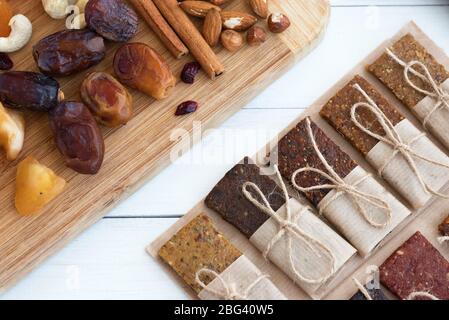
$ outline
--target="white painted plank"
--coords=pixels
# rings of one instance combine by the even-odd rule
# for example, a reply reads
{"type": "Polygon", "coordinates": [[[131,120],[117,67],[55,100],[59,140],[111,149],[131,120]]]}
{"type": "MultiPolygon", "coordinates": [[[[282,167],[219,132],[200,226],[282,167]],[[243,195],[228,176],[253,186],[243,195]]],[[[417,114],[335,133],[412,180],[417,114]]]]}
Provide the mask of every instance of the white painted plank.
{"type": "MultiPolygon", "coordinates": [[[[14,288],[3,295],[0,299],[79,299],[118,299],[122,298],[137,299],[182,299],[187,297],[144,251],[144,247],[173,223],[176,219],[104,219],[83,234],[59,253],[51,258],[14,288]]],[[[387,37],[391,35],[410,19],[414,19],[433,39],[449,52],[447,33],[449,25],[449,9],[445,7],[416,7],[425,4],[442,4],[448,1],[432,0],[332,0],[332,5],[386,5],[390,4],[399,5],[408,4],[414,7],[347,8],[335,7],[326,39],[318,49],[259,97],[249,104],[248,108],[281,108],[277,110],[242,110],[220,128],[264,128],[268,126],[278,131],[329,87],[356,63],[387,37]]],[[[179,163],[172,165],[127,201],[113,211],[110,215],[161,215],[182,214],[206,194],[223,173],[233,164],[233,160],[215,165],[204,165],[200,162],[192,166],[179,163]]],[[[217,142],[212,135],[183,159],[191,159],[191,155],[211,154],[244,146],[243,139],[235,146],[231,143],[217,142]]],[[[254,143],[250,149],[231,153],[236,161],[246,154],[251,154],[266,142],[267,136],[264,141],[254,143]]],[[[261,130],[258,134],[263,136],[267,131],[261,130]]]]}
{"type": "Polygon", "coordinates": [[[303,111],[299,109],[255,109],[253,110],[243,110],[226,121],[220,128],[214,131],[178,161],[174,163],[157,176],[124,202],[112,211],[108,216],[122,216],[181,215],[185,213],[207,194],[224,173],[245,156],[253,155],[285,127],[303,111]]]}
{"type": "Polygon", "coordinates": [[[247,108],[306,108],[316,100],[326,89],[330,87],[381,43],[394,34],[403,26],[411,20],[415,21],[430,37],[449,53],[449,41],[447,41],[447,30],[449,30],[449,7],[341,7],[333,8],[329,27],[324,40],[320,46],[279,80],[273,84],[264,92],[248,104],[247,108]]]}
{"type": "Polygon", "coordinates": [[[65,248],[25,278],[16,286],[2,295],[0,299],[184,299],[188,296],[178,287],[156,261],[144,251],[147,244],[174,223],[176,219],[104,219],[88,230],[65,248]]]}

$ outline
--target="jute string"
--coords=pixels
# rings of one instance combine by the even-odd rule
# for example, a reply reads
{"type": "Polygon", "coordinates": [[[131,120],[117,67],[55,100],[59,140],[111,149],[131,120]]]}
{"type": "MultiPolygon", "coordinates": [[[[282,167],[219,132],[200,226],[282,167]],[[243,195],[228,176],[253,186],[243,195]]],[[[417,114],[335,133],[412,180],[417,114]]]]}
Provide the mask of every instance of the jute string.
{"type": "Polygon", "coordinates": [[[202,268],[196,272],[195,280],[204,290],[212,294],[221,299],[226,300],[249,300],[249,295],[256,285],[263,280],[269,277],[268,275],[261,275],[245,289],[245,291],[241,293],[237,291],[237,284],[233,283],[227,283],[221,275],[214,271],[206,268],[202,268]],[[201,275],[205,275],[203,274],[208,274],[219,280],[222,289],[214,289],[204,283],[201,279],[201,275]]]}
{"type": "Polygon", "coordinates": [[[252,182],[246,182],[243,184],[242,191],[247,200],[259,209],[265,213],[279,225],[279,230],[274,236],[268,244],[263,254],[265,260],[276,244],[285,236],[287,243],[287,250],[288,260],[291,270],[300,281],[309,284],[319,284],[324,282],[335,273],[335,257],[331,250],[324,244],[320,241],[302,231],[296,223],[298,218],[309,208],[305,207],[295,216],[292,215],[290,204],[290,198],[285,184],[276,164],[274,168],[285,198],[286,217],[284,218],[277,214],[270,204],[266,197],[258,186],[252,182]],[[296,268],[293,258],[292,238],[295,238],[305,243],[318,257],[322,257],[321,252],[328,256],[329,263],[329,271],[322,276],[317,278],[310,278],[303,275],[296,268]],[[262,201],[262,203],[255,199],[249,190],[251,187],[259,196],[262,201]]]}
{"type": "Polygon", "coordinates": [[[439,162],[418,153],[411,147],[414,143],[425,135],[424,133],[419,134],[408,142],[404,142],[392,123],[385,115],[382,111],[366,92],[357,84],[353,87],[360,92],[368,102],[361,102],[354,105],[351,110],[351,120],[357,127],[365,133],[378,140],[385,143],[393,148],[392,154],[386,158],[383,165],[378,170],[379,175],[382,176],[386,167],[398,154],[402,155],[415,175],[424,192],[443,198],[449,198],[449,196],[440,193],[433,189],[429,184],[425,182],[422,174],[416,165],[415,158],[437,166],[443,167],[449,169],[449,165],[444,163],[439,162]],[[357,110],[362,107],[371,111],[385,132],[385,136],[382,136],[373,132],[358,121],[357,116],[357,110]]]}
{"type": "Polygon", "coordinates": [[[376,196],[360,191],[357,187],[370,176],[369,173],[353,184],[348,184],[336,173],[331,165],[327,161],[319,149],[312,131],[311,126],[310,119],[306,117],[306,122],[308,135],[315,152],[326,169],[327,173],[319,169],[307,167],[299,169],[293,173],[291,180],[293,186],[302,193],[325,189],[333,189],[336,191],[333,196],[325,200],[319,206],[319,211],[321,215],[331,203],[343,195],[348,195],[349,198],[356,207],[358,211],[369,224],[376,228],[385,228],[390,222],[392,218],[392,211],[390,205],[380,197],[376,196]],[[302,187],[297,184],[296,179],[297,175],[304,172],[313,172],[318,174],[329,181],[331,183],[309,187],[302,187]],[[386,221],[383,223],[379,223],[373,220],[373,219],[362,204],[363,202],[379,208],[386,214],[386,221]]]}
{"type": "Polygon", "coordinates": [[[365,297],[368,300],[373,300],[367,289],[359,282],[359,280],[353,277],[352,279],[355,284],[360,291],[365,297]]]}
{"type": "Polygon", "coordinates": [[[427,130],[428,123],[433,114],[438,110],[442,108],[449,110],[449,92],[437,84],[437,83],[433,78],[428,68],[422,62],[414,60],[407,63],[402,60],[389,49],[387,47],[386,51],[389,56],[396,62],[404,68],[404,77],[407,84],[417,91],[438,101],[433,108],[429,112],[423,120],[423,125],[427,130]],[[420,87],[411,80],[410,75],[412,74],[424,81],[425,83],[429,84],[433,91],[429,91],[424,88],[420,87]],[[415,66],[422,70],[424,72],[420,72],[416,70],[415,66]]]}
{"type": "Polygon", "coordinates": [[[418,298],[427,298],[431,300],[440,300],[440,299],[433,295],[428,292],[412,292],[407,298],[406,300],[415,300],[418,298]]]}

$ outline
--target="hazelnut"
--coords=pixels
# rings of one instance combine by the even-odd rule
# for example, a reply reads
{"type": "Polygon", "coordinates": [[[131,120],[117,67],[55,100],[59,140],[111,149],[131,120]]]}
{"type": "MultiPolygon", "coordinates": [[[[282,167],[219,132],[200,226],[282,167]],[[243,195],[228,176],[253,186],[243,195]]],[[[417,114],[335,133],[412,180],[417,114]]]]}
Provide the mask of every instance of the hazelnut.
{"type": "Polygon", "coordinates": [[[248,30],[247,35],[247,43],[251,46],[257,46],[266,41],[266,33],[264,29],[260,27],[256,26],[253,26],[252,28],[248,30]]]}
{"type": "Polygon", "coordinates": [[[239,33],[233,30],[226,30],[222,32],[221,37],[221,41],[223,46],[228,50],[232,52],[234,52],[238,50],[243,46],[244,42],[243,36],[239,33]]]}
{"type": "Polygon", "coordinates": [[[290,27],[291,23],[289,19],[285,14],[279,13],[274,13],[269,16],[268,21],[268,27],[271,32],[276,33],[281,33],[283,32],[290,27]]]}

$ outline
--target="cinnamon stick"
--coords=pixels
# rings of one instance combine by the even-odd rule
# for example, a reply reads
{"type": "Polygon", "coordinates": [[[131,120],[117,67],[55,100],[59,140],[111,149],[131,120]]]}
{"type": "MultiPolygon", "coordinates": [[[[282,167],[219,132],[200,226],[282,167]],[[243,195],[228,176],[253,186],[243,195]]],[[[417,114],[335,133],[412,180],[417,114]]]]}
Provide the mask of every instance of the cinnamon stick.
{"type": "Polygon", "coordinates": [[[177,0],[152,0],[164,17],[190,50],[190,51],[206,73],[213,79],[224,72],[224,67],[214,52],[207,43],[196,27],[179,6],[177,0]]]}
{"type": "Polygon", "coordinates": [[[132,4],[149,26],[156,34],[165,46],[175,58],[179,59],[181,57],[188,54],[189,52],[188,48],[184,44],[174,31],[161,14],[156,6],[152,0],[129,0],[132,4]]]}

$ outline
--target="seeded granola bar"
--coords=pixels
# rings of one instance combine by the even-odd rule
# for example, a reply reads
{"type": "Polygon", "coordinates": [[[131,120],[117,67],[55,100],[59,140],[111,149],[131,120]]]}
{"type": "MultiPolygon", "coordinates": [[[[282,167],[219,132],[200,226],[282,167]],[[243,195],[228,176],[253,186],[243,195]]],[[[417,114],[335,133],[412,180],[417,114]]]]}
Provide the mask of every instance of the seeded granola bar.
{"type": "MultiPolygon", "coordinates": [[[[299,123],[278,142],[278,153],[279,169],[284,178],[291,182],[292,176],[296,170],[306,167],[316,168],[327,172],[315,151],[309,138],[307,131],[306,120],[304,119],[299,123]]],[[[338,175],[342,178],[346,177],[357,165],[350,157],[349,155],[344,152],[311,120],[311,127],[318,147],[324,157],[338,175]]],[[[297,184],[303,187],[308,187],[326,184],[330,182],[317,173],[306,172],[297,175],[297,184]]],[[[316,190],[305,194],[308,199],[316,206],[331,190],[316,190]]]]}
{"type": "Polygon", "coordinates": [[[442,300],[449,300],[449,263],[431,243],[419,232],[417,232],[391,255],[380,268],[380,277],[381,281],[391,292],[395,294],[401,299],[407,299],[412,292],[427,292],[442,300]]]}
{"type": "MultiPolygon", "coordinates": [[[[161,248],[158,253],[161,259],[166,263],[198,294],[202,289],[195,281],[196,272],[204,267],[215,271],[220,274],[243,254],[236,248],[220,233],[215,228],[210,218],[205,215],[200,214],[177,233],[165,244],[161,248]]],[[[204,276],[202,279],[206,285],[214,279],[204,276]]]]}
{"type": "MultiPolygon", "coordinates": [[[[257,165],[248,163],[248,158],[245,158],[244,162],[233,167],[221,180],[213,189],[205,199],[206,206],[217,212],[226,220],[237,228],[249,239],[269,218],[268,215],[253,205],[244,195],[242,191],[243,184],[246,182],[253,182],[259,187],[275,211],[279,209],[286,201],[281,190],[273,180],[269,177],[260,173],[260,169],[257,165]]],[[[260,199],[256,193],[249,190],[256,199],[260,199]]]]}
{"type": "MultiPolygon", "coordinates": [[[[391,90],[399,100],[403,102],[407,107],[411,109],[417,105],[421,100],[425,98],[425,95],[412,88],[406,81],[404,75],[404,68],[395,61],[385,52],[381,57],[368,67],[368,70],[391,90]]],[[[407,34],[394,44],[390,50],[403,61],[407,63],[411,61],[420,61],[427,67],[436,83],[440,84],[449,78],[449,73],[443,65],[439,64],[436,60],[411,34],[407,34]]],[[[410,79],[420,87],[431,91],[430,85],[412,74],[410,79]]],[[[421,72],[422,70],[417,70],[421,72]]]]}
{"type": "MultiPolygon", "coordinates": [[[[327,102],[320,112],[321,116],[342,135],[358,150],[365,156],[379,141],[365,133],[354,124],[351,119],[351,109],[356,103],[363,102],[368,102],[365,98],[354,86],[357,84],[368,94],[391,122],[395,125],[404,119],[403,115],[395,108],[389,104],[387,100],[367,81],[362,76],[356,76],[332,98],[327,102]]],[[[379,135],[385,135],[384,131],[381,127],[379,123],[375,118],[374,114],[365,108],[359,108],[357,114],[360,123],[379,135]]]]}

